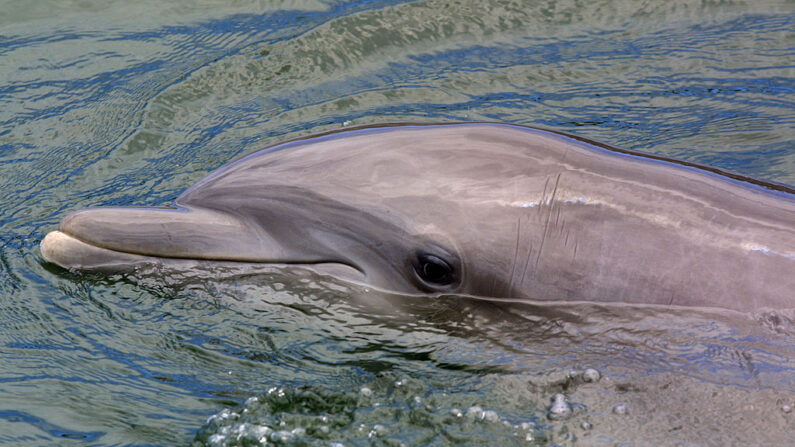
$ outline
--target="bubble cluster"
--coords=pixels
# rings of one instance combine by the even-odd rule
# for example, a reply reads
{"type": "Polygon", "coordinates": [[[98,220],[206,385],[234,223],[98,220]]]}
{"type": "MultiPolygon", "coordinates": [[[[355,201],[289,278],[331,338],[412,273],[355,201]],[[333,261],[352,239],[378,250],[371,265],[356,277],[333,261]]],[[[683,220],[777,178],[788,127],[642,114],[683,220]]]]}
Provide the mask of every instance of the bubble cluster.
{"type": "MultiPolygon", "coordinates": [[[[222,410],[210,417],[194,439],[193,445],[219,447],[280,445],[287,446],[336,446],[367,445],[406,446],[423,444],[444,445],[490,445],[496,442],[504,446],[529,446],[546,445],[554,439],[561,440],[568,428],[550,425],[544,418],[545,408],[538,409],[538,417],[527,417],[527,412],[518,421],[515,414],[503,414],[471,400],[469,405],[461,405],[460,395],[451,395],[428,389],[423,383],[412,379],[402,378],[398,380],[379,381],[350,392],[334,392],[318,387],[273,387],[262,395],[249,398],[238,408],[222,410]]],[[[553,397],[553,410],[556,414],[573,413],[563,394],[553,397]]],[[[469,397],[478,397],[475,392],[469,397]]]]}
{"type": "Polygon", "coordinates": [[[349,425],[353,420],[353,412],[358,406],[356,397],[351,395],[328,393],[316,389],[306,388],[292,389],[275,387],[268,390],[265,395],[248,398],[239,411],[225,409],[210,417],[197,435],[194,444],[217,447],[275,445],[298,445],[313,440],[326,440],[331,438],[334,429],[349,425]]]}
{"type": "Polygon", "coordinates": [[[568,392],[584,384],[598,383],[603,377],[599,370],[590,367],[583,370],[574,369],[562,371],[553,371],[543,375],[535,376],[529,382],[530,386],[539,391],[557,390],[560,392],[568,392]]]}

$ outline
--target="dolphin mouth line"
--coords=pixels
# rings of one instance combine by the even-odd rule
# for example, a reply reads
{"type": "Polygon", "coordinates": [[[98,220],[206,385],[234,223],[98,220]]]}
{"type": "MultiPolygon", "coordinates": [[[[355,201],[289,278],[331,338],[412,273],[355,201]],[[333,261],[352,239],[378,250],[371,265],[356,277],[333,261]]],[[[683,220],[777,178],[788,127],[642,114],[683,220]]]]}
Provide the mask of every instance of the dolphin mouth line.
{"type": "Polygon", "coordinates": [[[335,260],[323,261],[302,261],[264,260],[259,261],[211,258],[188,257],[153,255],[109,249],[86,242],[61,230],[56,230],[47,234],[40,244],[41,254],[45,261],[52,263],[68,270],[93,271],[97,272],[108,271],[122,272],[128,270],[134,270],[137,265],[160,263],[164,260],[204,262],[214,262],[237,265],[287,266],[305,268],[320,273],[334,276],[358,282],[363,282],[365,278],[365,272],[357,266],[349,263],[335,260]]]}

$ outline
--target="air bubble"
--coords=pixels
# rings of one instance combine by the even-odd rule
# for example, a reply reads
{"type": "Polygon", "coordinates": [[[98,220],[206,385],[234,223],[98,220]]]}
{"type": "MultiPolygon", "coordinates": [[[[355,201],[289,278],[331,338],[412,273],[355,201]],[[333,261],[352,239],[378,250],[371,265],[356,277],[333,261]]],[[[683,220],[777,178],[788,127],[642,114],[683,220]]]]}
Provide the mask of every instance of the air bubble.
{"type": "Polygon", "coordinates": [[[629,410],[627,404],[623,403],[621,403],[616,405],[612,408],[612,412],[615,414],[620,415],[627,415],[629,410]]]}
{"type": "Polygon", "coordinates": [[[380,438],[385,436],[388,434],[388,430],[385,426],[378,424],[377,424],[372,427],[374,428],[369,432],[368,438],[369,437],[371,438],[376,437],[380,438]]]}
{"type": "Polygon", "coordinates": [[[583,381],[593,383],[597,382],[601,379],[601,375],[599,371],[592,368],[588,368],[583,371],[582,376],[583,381]]]}
{"type": "Polygon", "coordinates": [[[224,443],[226,436],[225,436],[221,434],[215,434],[211,436],[210,436],[208,440],[208,443],[212,446],[222,446],[224,443]]]}
{"type": "Polygon", "coordinates": [[[467,417],[472,419],[481,420],[482,420],[484,415],[484,411],[481,407],[477,406],[473,406],[469,408],[468,407],[466,414],[467,417]]]}
{"type": "Polygon", "coordinates": [[[294,436],[290,431],[284,430],[274,431],[270,436],[270,440],[275,443],[287,443],[293,440],[294,436]]]}
{"type": "Polygon", "coordinates": [[[483,414],[483,420],[490,422],[499,422],[500,419],[498,414],[495,411],[491,410],[486,410],[483,414]]]}
{"type": "Polygon", "coordinates": [[[557,420],[568,419],[571,415],[572,411],[571,407],[567,401],[565,394],[557,393],[552,398],[552,403],[549,408],[547,416],[550,420],[557,420]]]}
{"type": "Polygon", "coordinates": [[[269,427],[265,426],[256,426],[252,429],[252,433],[257,439],[262,440],[266,440],[269,435],[272,431],[273,430],[269,427]]]}

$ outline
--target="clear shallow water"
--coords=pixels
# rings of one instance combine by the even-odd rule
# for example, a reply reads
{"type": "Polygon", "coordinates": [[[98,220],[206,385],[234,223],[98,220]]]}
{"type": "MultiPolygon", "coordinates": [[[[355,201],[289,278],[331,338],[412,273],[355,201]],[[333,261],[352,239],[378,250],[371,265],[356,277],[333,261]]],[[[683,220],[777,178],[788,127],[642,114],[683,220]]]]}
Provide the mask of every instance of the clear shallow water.
{"type": "Polygon", "coordinates": [[[633,445],[793,444],[793,414],[780,409],[795,402],[795,338],[791,315],[744,315],[578,306],[500,306],[452,297],[431,303],[385,297],[328,280],[275,271],[255,277],[179,282],[82,278],[41,263],[36,244],[70,210],[97,205],[162,205],[227,160],[281,140],[351,124],[403,121],[496,120],[555,128],[626,148],[680,158],[790,185],[795,184],[793,8],[789,3],[593,2],[237,2],[171,2],[11,2],[0,4],[0,430],[0,443],[15,445],[181,445],[232,441],[224,431],[240,430],[240,441],[255,445],[260,437],[295,445],[420,445],[610,445],[626,441],[633,445]],[[570,419],[552,420],[546,416],[553,394],[565,392],[574,412],[570,419]],[[578,373],[596,367],[604,378],[587,384],[578,373]],[[613,406],[624,403],[630,411],[616,415],[613,406]]]}

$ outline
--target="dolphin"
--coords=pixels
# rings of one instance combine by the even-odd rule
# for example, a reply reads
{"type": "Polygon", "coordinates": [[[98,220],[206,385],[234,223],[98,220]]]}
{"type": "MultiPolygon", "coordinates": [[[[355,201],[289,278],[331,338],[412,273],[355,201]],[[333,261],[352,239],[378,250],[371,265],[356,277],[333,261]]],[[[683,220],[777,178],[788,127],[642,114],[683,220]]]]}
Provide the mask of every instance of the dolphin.
{"type": "Polygon", "coordinates": [[[137,265],[195,260],[206,263],[287,264],[308,268],[324,266],[341,277],[387,291],[409,294],[458,294],[511,300],[612,302],[644,305],[712,307],[746,312],[795,308],[795,192],[790,186],[764,182],[694,164],[616,148],[566,133],[516,125],[492,123],[460,123],[452,124],[388,124],[337,131],[280,143],[225,165],[182,193],[170,208],[92,208],[71,213],[40,243],[43,259],[75,271],[123,272],[137,265]]]}

